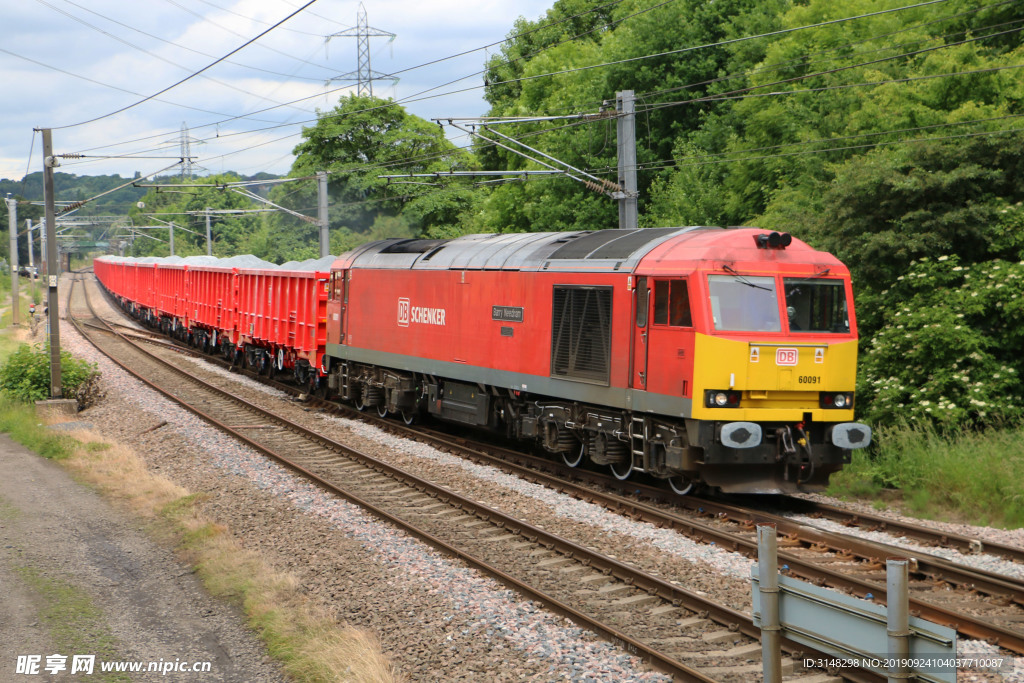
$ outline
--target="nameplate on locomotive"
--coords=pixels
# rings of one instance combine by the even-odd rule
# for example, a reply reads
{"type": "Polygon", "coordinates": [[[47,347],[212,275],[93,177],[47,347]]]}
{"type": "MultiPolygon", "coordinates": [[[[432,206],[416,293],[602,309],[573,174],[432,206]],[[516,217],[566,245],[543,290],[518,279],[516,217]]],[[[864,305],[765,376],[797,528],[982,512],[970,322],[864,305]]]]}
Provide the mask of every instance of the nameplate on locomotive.
{"type": "Polygon", "coordinates": [[[524,321],[524,307],[492,306],[492,320],[507,322],[518,322],[520,323],[524,321]]]}

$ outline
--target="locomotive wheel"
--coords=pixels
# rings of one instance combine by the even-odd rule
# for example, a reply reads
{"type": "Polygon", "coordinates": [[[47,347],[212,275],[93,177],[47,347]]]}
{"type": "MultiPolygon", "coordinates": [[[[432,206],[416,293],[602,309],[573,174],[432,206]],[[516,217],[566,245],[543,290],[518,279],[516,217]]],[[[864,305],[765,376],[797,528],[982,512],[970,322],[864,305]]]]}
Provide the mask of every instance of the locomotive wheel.
{"type": "Polygon", "coordinates": [[[631,456],[627,462],[610,464],[609,468],[613,476],[620,481],[625,481],[630,477],[633,471],[633,464],[631,456]]]}
{"type": "Polygon", "coordinates": [[[367,410],[368,406],[366,402],[366,386],[359,386],[355,393],[356,393],[354,400],[354,406],[358,411],[363,412],[367,410]]]}
{"type": "Polygon", "coordinates": [[[383,418],[387,417],[389,412],[387,406],[383,403],[377,404],[377,413],[379,417],[383,418]]]}
{"type": "Polygon", "coordinates": [[[586,447],[586,443],[581,443],[578,450],[562,451],[562,461],[568,466],[572,468],[578,467],[585,460],[586,447]]]}
{"type": "Polygon", "coordinates": [[[415,410],[401,410],[401,416],[402,420],[405,425],[410,426],[414,424],[417,420],[418,414],[415,410]]]}
{"type": "Polygon", "coordinates": [[[690,494],[694,489],[695,486],[694,481],[681,475],[671,477],[667,480],[673,492],[681,496],[690,494]]]}

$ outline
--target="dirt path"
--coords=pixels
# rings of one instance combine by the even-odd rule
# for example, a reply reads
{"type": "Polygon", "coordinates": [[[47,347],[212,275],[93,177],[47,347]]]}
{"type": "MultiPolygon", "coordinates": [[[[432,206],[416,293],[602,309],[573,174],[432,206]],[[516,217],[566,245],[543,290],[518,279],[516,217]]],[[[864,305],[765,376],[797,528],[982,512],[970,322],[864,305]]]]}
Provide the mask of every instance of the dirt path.
{"type": "MultiPolygon", "coordinates": [[[[152,542],[134,519],[116,510],[87,487],[75,482],[62,467],[38,456],[0,434],[0,682],[41,680],[52,681],[154,680],[167,681],[241,681],[258,683],[285,680],[255,636],[241,625],[244,620],[235,609],[209,597],[189,568],[178,562],[171,551],[152,542]],[[103,675],[100,671],[102,661],[123,661],[155,662],[161,669],[177,665],[179,672],[103,675]],[[95,655],[93,675],[70,675],[74,655],[95,655]],[[19,657],[39,656],[37,675],[18,674],[19,657]],[[54,675],[46,671],[48,654],[65,656],[63,671],[54,675]],[[210,663],[207,673],[182,672],[185,664],[210,663]]],[[[22,670],[31,663],[21,659],[22,670]]]]}

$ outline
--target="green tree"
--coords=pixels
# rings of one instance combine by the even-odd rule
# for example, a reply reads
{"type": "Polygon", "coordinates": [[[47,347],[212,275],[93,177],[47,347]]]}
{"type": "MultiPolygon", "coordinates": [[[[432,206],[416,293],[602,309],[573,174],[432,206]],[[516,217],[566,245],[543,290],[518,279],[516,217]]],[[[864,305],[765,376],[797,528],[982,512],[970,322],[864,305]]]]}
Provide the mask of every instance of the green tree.
{"type": "Polygon", "coordinates": [[[876,331],[864,346],[858,388],[861,412],[877,424],[895,424],[902,421],[934,423],[942,427],[981,426],[1020,419],[1023,415],[1021,377],[1024,367],[1019,351],[1024,345],[1024,264],[997,260],[964,267],[958,257],[944,255],[914,261],[889,289],[861,298],[859,310],[872,312],[876,331]]]}
{"type": "MultiPolygon", "coordinates": [[[[289,174],[294,177],[311,176],[320,171],[329,171],[330,219],[332,225],[357,233],[365,233],[382,217],[404,216],[407,204],[415,207],[404,220],[415,234],[428,234],[433,227],[446,228],[459,224],[458,216],[472,206],[474,200],[470,190],[453,186],[436,190],[425,184],[391,184],[379,175],[464,170],[473,167],[473,157],[446,139],[440,127],[408,113],[390,100],[350,95],[329,112],[320,112],[316,126],[303,129],[303,141],[293,150],[297,157],[289,174]]],[[[295,190],[280,189],[273,197],[289,202],[281,205],[315,206],[315,183],[308,183],[295,190]]],[[[294,219],[282,216],[281,227],[294,225],[294,219]]]]}
{"type": "MultiPolygon", "coordinates": [[[[234,174],[221,174],[191,180],[180,189],[166,188],[153,189],[142,198],[143,208],[133,207],[129,213],[136,225],[147,225],[153,222],[144,214],[157,214],[157,218],[187,229],[175,230],[175,251],[177,255],[186,256],[206,253],[206,208],[211,209],[210,216],[213,256],[227,257],[250,252],[261,221],[259,213],[214,213],[218,211],[245,211],[264,207],[251,199],[223,187],[223,183],[236,182],[242,179],[234,174]],[[193,185],[209,185],[210,187],[197,187],[193,185]]],[[[169,229],[147,232],[156,239],[135,238],[131,254],[137,256],[164,256],[169,254],[169,229]]],[[[160,178],[160,184],[177,184],[177,178],[160,178]]]]}

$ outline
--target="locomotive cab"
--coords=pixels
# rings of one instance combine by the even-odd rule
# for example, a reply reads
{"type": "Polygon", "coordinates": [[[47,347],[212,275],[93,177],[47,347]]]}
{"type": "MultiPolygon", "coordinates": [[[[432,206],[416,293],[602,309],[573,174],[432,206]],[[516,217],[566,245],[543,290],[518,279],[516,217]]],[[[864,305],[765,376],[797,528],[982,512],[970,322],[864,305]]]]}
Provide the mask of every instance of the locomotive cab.
{"type": "MultiPolygon", "coordinates": [[[[675,356],[693,353],[699,361],[692,367],[691,405],[686,421],[688,444],[681,469],[727,491],[751,491],[751,481],[757,481],[757,492],[776,492],[823,489],[829,475],[850,461],[850,450],[870,444],[871,428],[853,421],[857,340],[849,273],[836,259],[805,247],[786,254],[785,247],[770,248],[756,239],[744,248],[734,248],[722,258],[704,259],[688,278],[693,324],[693,346],[677,345],[675,356]]],[[[659,338],[663,330],[651,325],[648,354],[658,351],[658,364],[679,362],[659,338]]]]}

